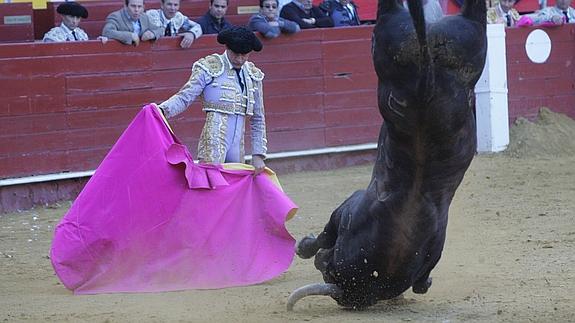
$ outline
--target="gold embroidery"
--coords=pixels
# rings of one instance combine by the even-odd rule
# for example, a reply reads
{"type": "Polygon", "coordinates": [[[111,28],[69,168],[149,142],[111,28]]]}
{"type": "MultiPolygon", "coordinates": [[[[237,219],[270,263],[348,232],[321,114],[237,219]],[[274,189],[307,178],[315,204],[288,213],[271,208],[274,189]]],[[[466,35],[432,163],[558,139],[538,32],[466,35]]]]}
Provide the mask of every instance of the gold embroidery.
{"type": "Polygon", "coordinates": [[[232,103],[223,103],[219,102],[217,103],[204,101],[203,104],[203,111],[207,111],[205,112],[212,111],[219,112],[227,114],[234,114],[245,115],[246,113],[246,108],[240,105],[232,103]]]}
{"type": "Polygon", "coordinates": [[[198,147],[198,159],[204,163],[219,164],[224,163],[225,159],[225,146],[223,143],[225,140],[227,131],[228,115],[218,113],[208,112],[206,115],[206,121],[199,140],[198,147]]]}
{"type": "Polygon", "coordinates": [[[212,77],[217,77],[221,75],[224,71],[224,64],[222,58],[217,54],[213,54],[200,59],[194,63],[194,67],[199,66],[204,70],[212,77]]]}
{"type": "Polygon", "coordinates": [[[248,73],[250,77],[257,81],[262,81],[265,75],[264,73],[251,62],[246,62],[248,73]]]}

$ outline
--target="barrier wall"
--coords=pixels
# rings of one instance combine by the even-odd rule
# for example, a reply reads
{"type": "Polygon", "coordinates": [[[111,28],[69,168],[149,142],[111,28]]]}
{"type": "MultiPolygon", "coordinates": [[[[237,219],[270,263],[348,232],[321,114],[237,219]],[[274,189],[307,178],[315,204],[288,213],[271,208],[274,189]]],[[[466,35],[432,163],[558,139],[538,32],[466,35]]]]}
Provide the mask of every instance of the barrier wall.
{"type": "MultiPolygon", "coordinates": [[[[190,50],[179,49],[179,39],[162,39],[155,43],[132,47],[113,42],[104,45],[97,41],[54,44],[34,43],[0,44],[0,179],[45,174],[91,170],[95,168],[143,104],[150,102],[161,102],[177,91],[189,77],[191,64],[200,57],[224,50],[212,35],[199,38],[190,50]]],[[[376,142],[382,120],[376,108],[376,78],[371,61],[370,44],[372,25],[353,28],[310,30],[264,42],[264,51],[252,54],[251,59],[266,72],[264,87],[270,152],[281,152],[376,142]]],[[[526,56],[524,43],[531,29],[507,29],[507,61],[510,123],[520,116],[533,118],[542,105],[575,118],[575,25],[545,29],[552,41],[551,56],[545,64],[533,64],[526,56]]],[[[29,207],[35,204],[74,198],[84,183],[82,179],[0,187],[0,212],[29,207]]],[[[177,135],[194,151],[203,121],[203,115],[198,104],[194,104],[189,110],[172,121],[177,135]]],[[[351,162],[331,161],[330,167],[351,164],[373,158],[372,152],[354,155],[351,162]]],[[[295,165],[301,162],[290,159],[283,165],[290,170],[306,169],[295,165]]]]}
{"type": "Polygon", "coordinates": [[[0,3],[0,42],[15,42],[34,41],[34,36],[33,11],[31,3],[0,3]]]}
{"type": "MultiPolygon", "coordinates": [[[[192,63],[200,57],[223,50],[212,34],[201,38],[188,51],[178,47],[179,39],[162,39],[152,44],[143,44],[136,48],[113,42],[104,45],[97,41],[81,43],[46,44],[0,44],[0,95],[2,99],[0,113],[0,179],[42,174],[90,170],[95,168],[141,106],[149,102],[161,102],[177,91],[188,79],[192,63]]],[[[376,105],[376,79],[371,62],[370,49],[371,27],[305,31],[297,35],[264,42],[265,50],[250,57],[266,74],[264,88],[270,153],[337,146],[376,141],[381,121],[376,105]]],[[[199,104],[195,102],[188,111],[173,121],[177,135],[195,151],[204,116],[199,104]]]]}
{"type": "Polygon", "coordinates": [[[525,50],[525,42],[529,33],[536,28],[518,28],[506,29],[507,74],[509,97],[509,113],[510,123],[520,116],[533,119],[541,106],[550,107],[553,111],[563,113],[575,119],[575,23],[560,27],[542,28],[549,36],[551,40],[551,51],[550,56],[544,64],[536,64],[530,61],[525,50]]]}

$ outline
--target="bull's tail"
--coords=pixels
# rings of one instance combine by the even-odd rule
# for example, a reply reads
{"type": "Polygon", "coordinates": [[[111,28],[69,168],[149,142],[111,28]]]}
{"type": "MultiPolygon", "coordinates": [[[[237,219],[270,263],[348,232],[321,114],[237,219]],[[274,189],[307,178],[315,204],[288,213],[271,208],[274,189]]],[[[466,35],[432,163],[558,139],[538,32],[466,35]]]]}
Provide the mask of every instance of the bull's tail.
{"type": "Polygon", "coordinates": [[[431,56],[428,44],[426,30],[426,25],[423,7],[422,0],[407,0],[408,5],[413,24],[416,34],[419,46],[420,56],[419,66],[421,78],[420,78],[418,86],[418,93],[422,99],[428,100],[432,97],[431,95],[434,84],[433,70],[431,64],[431,56]]]}
{"type": "Polygon", "coordinates": [[[377,16],[375,17],[379,17],[382,15],[390,12],[395,9],[397,9],[402,7],[400,0],[379,0],[378,5],[377,16]]]}
{"type": "Polygon", "coordinates": [[[462,7],[461,12],[462,16],[466,18],[479,23],[484,26],[486,25],[486,4],[484,0],[465,0],[462,7]]]}

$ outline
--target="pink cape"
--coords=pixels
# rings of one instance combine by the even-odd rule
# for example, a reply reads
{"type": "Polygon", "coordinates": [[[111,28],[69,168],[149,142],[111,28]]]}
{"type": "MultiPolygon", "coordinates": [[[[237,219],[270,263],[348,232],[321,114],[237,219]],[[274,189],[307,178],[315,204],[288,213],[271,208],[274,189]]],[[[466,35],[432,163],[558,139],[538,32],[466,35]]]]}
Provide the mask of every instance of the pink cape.
{"type": "Polygon", "coordinates": [[[148,104],[135,118],[111,150],[56,228],[50,254],[52,263],[56,273],[66,287],[78,294],[121,292],[152,292],[191,289],[208,289],[255,284],[274,278],[287,270],[293,259],[295,241],[285,228],[285,220],[298,208],[269,177],[263,174],[254,177],[251,170],[228,170],[220,166],[195,164],[189,152],[170,131],[156,107],[148,104]]]}

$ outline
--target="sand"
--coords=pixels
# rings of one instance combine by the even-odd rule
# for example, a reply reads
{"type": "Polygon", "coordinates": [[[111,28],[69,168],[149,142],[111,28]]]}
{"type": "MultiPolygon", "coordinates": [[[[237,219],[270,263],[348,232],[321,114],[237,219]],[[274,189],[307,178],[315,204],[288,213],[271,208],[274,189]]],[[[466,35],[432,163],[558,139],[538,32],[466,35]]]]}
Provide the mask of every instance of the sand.
{"type": "MultiPolygon", "coordinates": [[[[421,296],[406,291],[403,300],[383,302],[362,311],[341,309],[331,298],[311,297],[298,302],[293,313],[285,311],[285,301],[292,290],[304,284],[320,281],[322,275],[314,269],[312,260],[295,259],[288,271],[274,280],[255,286],[203,291],[192,290],[176,292],[141,294],[117,294],[74,296],[62,286],[53,272],[48,256],[54,226],[70,206],[69,202],[22,212],[0,215],[0,321],[105,322],[345,322],[469,322],[575,322],[575,158],[575,154],[567,151],[574,140],[555,130],[565,126],[566,132],[573,131],[572,120],[548,112],[546,119],[550,123],[519,121],[512,130],[512,142],[507,153],[476,156],[452,203],[446,245],[441,261],[432,273],[434,283],[427,294],[421,296]]],[[[287,224],[288,230],[298,239],[311,232],[320,232],[333,209],[355,190],[366,187],[371,173],[370,165],[328,171],[299,173],[280,176],[285,190],[300,207],[299,215],[287,224]]]]}

